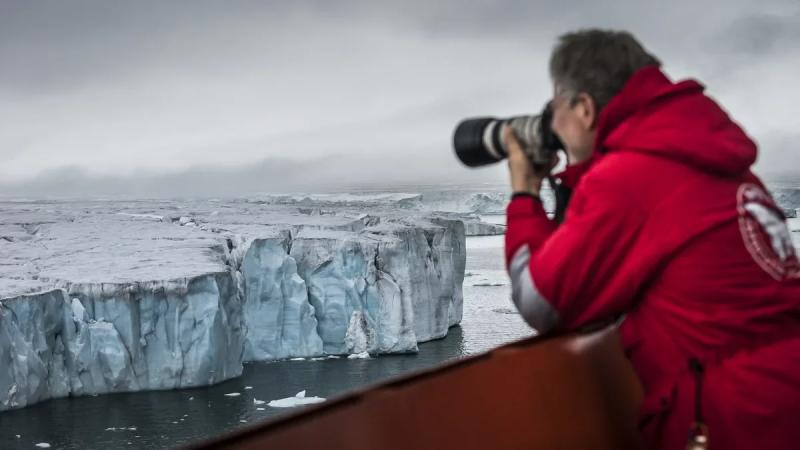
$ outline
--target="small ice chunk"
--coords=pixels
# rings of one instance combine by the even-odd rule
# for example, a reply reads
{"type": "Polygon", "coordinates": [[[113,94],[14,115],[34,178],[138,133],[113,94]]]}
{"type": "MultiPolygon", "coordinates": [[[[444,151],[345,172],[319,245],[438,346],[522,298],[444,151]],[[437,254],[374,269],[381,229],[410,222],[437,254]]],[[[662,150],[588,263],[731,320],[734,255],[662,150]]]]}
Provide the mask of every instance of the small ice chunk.
{"type": "Polygon", "coordinates": [[[137,427],[128,427],[128,430],[131,431],[136,431],[137,429],[137,427]]]}
{"type": "Polygon", "coordinates": [[[115,214],[119,215],[136,218],[141,218],[159,221],[163,221],[163,216],[151,214],[142,214],[130,213],[118,212],[115,214]]]}
{"type": "Polygon", "coordinates": [[[110,428],[106,428],[105,431],[116,431],[116,427],[108,427],[110,428]]]}
{"type": "Polygon", "coordinates": [[[503,314],[510,314],[512,315],[519,314],[517,310],[510,308],[496,308],[491,310],[494,311],[492,312],[503,314]]]}
{"type": "Polygon", "coordinates": [[[251,390],[254,388],[251,386],[245,386],[244,389],[247,390],[251,390]]]}
{"type": "Polygon", "coordinates": [[[16,437],[18,439],[22,438],[21,437],[21,435],[17,434],[16,437]]]}
{"type": "Polygon", "coordinates": [[[319,397],[306,397],[306,391],[304,390],[297,393],[294,397],[290,397],[271,401],[268,404],[268,406],[280,408],[286,408],[318,403],[324,402],[326,399],[319,397]]]}
{"type": "Polygon", "coordinates": [[[241,395],[239,392],[232,392],[230,393],[223,394],[226,396],[229,397],[237,397],[241,395]]]}
{"type": "Polygon", "coordinates": [[[263,411],[266,409],[262,407],[257,407],[259,408],[255,408],[259,411],[263,411]]]}
{"type": "Polygon", "coordinates": [[[464,281],[465,286],[484,287],[489,287],[504,286],[509,284],[509,280],[507,272],[504,270],[486,270],[479,273],[472,273],[472,278],[464,281]]]}
{"type": "Polygon", "coordinates": [[[50,448],[51,446],[50,444],[45,442],[43,442],[35,444],[36,447],[41,448],[50,448]]]}
{"type": "Polygon", "coordinates": [[[369,359],[370,357],[369,353],[365,351],[360,353],[350,354],[347,359],[369,359]]]}
{"type": "Polygon", "coordinates": [[[240,423],[247,423],[247,421],[242,419],[241,418],[240,423]]]}
{"type": "Polygon", "coordinates": [[[190,396],[188,400],[191,400],[189,401],[194,400],[194,398],[192,395],[191,398],[190,396]]]}
{"type": "Polygon", "coordinates": [[[292,358],[289,360],[294,361],[305,361],[305,358],[299,357],[295,358],[292,358]]]}
{"type": "Polygon", "coordinates": [[[254,405],[261,405],[267,402],[260,400],[258,400],[254,398],[253,401],[254,405]]]}

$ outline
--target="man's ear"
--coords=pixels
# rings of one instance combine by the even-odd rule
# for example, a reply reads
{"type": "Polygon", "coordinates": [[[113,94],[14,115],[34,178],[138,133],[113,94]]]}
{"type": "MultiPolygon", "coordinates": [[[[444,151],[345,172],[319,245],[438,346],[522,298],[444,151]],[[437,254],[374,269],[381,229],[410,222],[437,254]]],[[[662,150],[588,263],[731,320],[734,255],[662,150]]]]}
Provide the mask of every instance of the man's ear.
{"type": "Polygon", "coordinates": [[[595,101],[588,93],[580,93],[577,98],[578,114],[580,120],[585,129],[590,130],[595,127],[597,119],[597,110],[595,101]]]}

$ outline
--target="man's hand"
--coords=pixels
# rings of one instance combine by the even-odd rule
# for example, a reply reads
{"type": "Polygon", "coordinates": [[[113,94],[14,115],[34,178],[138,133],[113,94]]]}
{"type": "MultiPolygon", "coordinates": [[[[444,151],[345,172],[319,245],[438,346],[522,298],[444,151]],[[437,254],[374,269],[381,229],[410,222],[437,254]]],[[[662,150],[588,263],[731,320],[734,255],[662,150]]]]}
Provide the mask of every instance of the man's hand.
{"type": "Polygon", "coordinates": [[[555,162],[549,167],[535,169],[528,156],[524,151],[521,145],[510,127],[504,127],[503,136],[508,152],[508,162],[510,174],[512,191],[513,193],[526,192],[539,196],[542,180],[546,178],[555,163],[555,162]]]}

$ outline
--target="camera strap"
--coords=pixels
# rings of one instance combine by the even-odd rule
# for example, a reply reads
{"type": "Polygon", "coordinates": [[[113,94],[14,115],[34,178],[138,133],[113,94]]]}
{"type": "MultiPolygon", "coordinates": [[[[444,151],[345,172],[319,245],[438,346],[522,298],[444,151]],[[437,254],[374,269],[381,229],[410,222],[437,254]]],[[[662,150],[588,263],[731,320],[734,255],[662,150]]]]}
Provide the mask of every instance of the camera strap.
{"type": "Polygon", "coordinates": [[[572,193],[572,189],[565,185],[552,175],[548,175],[548,181],[555,195],[555,206],[554,221],[559,224],[563,222],[565,215],[572,193]]]}

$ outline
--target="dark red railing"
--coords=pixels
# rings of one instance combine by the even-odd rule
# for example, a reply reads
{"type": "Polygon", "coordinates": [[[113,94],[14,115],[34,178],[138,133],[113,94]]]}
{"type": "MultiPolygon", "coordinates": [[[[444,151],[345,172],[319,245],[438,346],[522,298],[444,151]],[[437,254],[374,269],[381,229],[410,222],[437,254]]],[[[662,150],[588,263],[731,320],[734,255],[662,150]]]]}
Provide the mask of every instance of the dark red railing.
{"type": "Polygon", "coordinates": [[[373,387],[341,396],[282,418],[251,427],[190,447],[196,449],[218,448],[243,449],[407,450],[424,449],[533,449],[620,450],[641,448],[635,425],[636,411],[642,397],[641,387],[628,361],[622,352],[615,329],[609,328],[597,332],[548,338],[532,338],[500,347],[484,354],[459,360],[437,368],[398,378],[373,387]]]}

